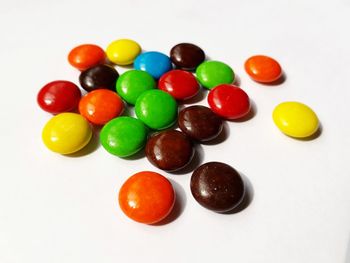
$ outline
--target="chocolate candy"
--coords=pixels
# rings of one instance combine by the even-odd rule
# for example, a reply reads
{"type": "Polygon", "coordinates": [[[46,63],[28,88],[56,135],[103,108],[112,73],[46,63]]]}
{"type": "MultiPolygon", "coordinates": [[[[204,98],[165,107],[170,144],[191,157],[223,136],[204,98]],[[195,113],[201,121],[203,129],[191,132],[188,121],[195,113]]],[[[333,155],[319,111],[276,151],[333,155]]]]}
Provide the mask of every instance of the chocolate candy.
{"type": "Polygon", "coordinates": [[[282,69],[280,65],[277,61],[270,57],[262,55],[257,55],[251,57],[246,61],[244,66],[247,73],[252,79],[258,82],[265,83],[269,83],[273,82],[277,80],[281,77],[282,73],[282,69]]]}
{"type": "Polygon", "coordinates": [[[217,212],[228,212],[237,206],[242,200],[244,196],[245,190],[244,184],[242,179],[238,172],[235,169],[228,165],[220,162],[210,162],[202,165],[193,172],[190,185],[192,194],[198,203],[210,210],[217,212]]]}
{"type": "Polygon", "coordinates": [[[202,86],[208,89],[211,89],[218,85],[223,84],[232,84],[235,78],[235,75],[231,67],[224,63],[219,61],[205,61],[197,67],[196,72],[196,74],[197,78],[202,86]]]}
{"type": "Polygon", "coordinates": [[[152,164],[159,168],[163,170],[169,171],[173,171],[178,170],[186,166],[191,160],[194,154],[194,150],[191,142],[186,135],[179,131],[173,130],[168,130],[156,134],[150,137],[147,142],[145,151],[148,159],[152,164]]]}
{"type": "Polygon", "coordinates": [[[100,47],[96,45],[92,44],[84,44],[76,47],[71,50],[68,56],[68,60],[71,65],[79,70],[85,70],[96,65],[101,64],[104,62],[105,58],[105,54],[104,50],[100,47]]]}
{"type": "Polygon", "coordinates": [[[180,111],[178,118],[178,124],[180,128],[185,134],[194,139],[201,142],[212,140],[218,136],[222,130],[223,126],[223,122],[220,117],[215,114],[208,108],[204,106],[199,106],[191,106],[184,109],[180,111]]]}
{"type": "Polygon", "coordinates": [[[205,60],[205,54],[203,50],[199,47],[193,44],[187,43],[180,43],[173,47],[170,52],[170,57],[173,63],[179,68],[187,70],[193,70],[200,64],[205,60]]]}
{"type": "Polygon", "coordinates": [[[106,50],[106,53],[109,60],[115,64],[120,65],[128,65],[132,64],[135,58],[140,54],[141,50],[141,48],[139,44],[133,40],[127,39],[120,39],[114,41],[110,43],[106,50]]]}
{"type": "Polygon", "coordinates": [[[134,62],[134,68],[137,70],[142,70],[147,72],[153,77],[158,80],[163,74],[172,69],[172,64],[170,58],[164,54],[159,52],[153,51],[149,52],[147,52],[143,53],[138,56],[137,57],[134,62]]]}
{"type": "Polygon", "coordinates": [[[112,67],[107,65],[102,64],[104,65],[98,65],[90,68],[84,71],[80,74],[79,80],[81,85],[85,90],[89,92],[96,89],[108,89],[114,91],[115,91],[116,82],[119,76],[118,72],[112,67]]]}

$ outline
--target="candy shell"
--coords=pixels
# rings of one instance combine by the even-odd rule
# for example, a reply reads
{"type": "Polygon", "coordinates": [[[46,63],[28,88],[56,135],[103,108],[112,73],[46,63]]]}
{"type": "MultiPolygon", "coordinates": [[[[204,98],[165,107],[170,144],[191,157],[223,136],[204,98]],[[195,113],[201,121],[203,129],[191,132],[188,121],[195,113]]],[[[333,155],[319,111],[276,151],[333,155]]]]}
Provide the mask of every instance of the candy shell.
{"type": "Polygon", "coordinates": [[[140,45],[136,42],[132,40],[128,39],[121,39],[111,42],[106,50],[106,53],[109,60],[115,64],[120,65],[129,65],[133,63],[136,57],[140,54],[141,50],[141,49],[140,45]]]}

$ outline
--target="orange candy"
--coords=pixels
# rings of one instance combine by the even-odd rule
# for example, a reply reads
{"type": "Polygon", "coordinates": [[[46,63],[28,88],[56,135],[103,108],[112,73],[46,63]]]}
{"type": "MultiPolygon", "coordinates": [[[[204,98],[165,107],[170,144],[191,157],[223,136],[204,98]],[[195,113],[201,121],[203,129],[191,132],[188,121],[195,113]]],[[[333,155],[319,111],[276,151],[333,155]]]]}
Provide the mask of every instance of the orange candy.
{"type": "Polygon", "coordinates": [[[250,57],[247,61],[246,61],[244,66],[247,73],[252,79],[258,82],[266,83],[270,83],[275,81],[279,79],[282,75],[282,71],[281,67],[277,61],[270,57],[262,55],[258,55],[250,57]]]}
{"type": "Polygon", "coordinates": [[[82,71],[87,69],[93,66],[103,63],[105,60],[105,54],[104,50],[100,47],[96,45],[90,44],[84,44],[79,46],[78,46],[71,50],[68,56],[68,60],[71,65],[76,68],[82,71]]]}
{"type": "Polygon", "coordinates": [[[128,179],[122,186],[119,192],[119,204],[123,212],[130,218],[138,222],[148,224],[153,224],[158,222],[165,218],[171,211],[175,202],[175,192],[169,180],[157,173],[148,171],[144,171],[135,174],[128,179]]]}
{"type": "Polygon", "coordinates": [[[92,123],[98,125],[102,125],[121,114],[124,108],[124,104],[121,98],[114,92],[110,90],[104,89],[99,89],[91,92],[87,94],[80,100],[79,107],[79,113],[92,123]]]}

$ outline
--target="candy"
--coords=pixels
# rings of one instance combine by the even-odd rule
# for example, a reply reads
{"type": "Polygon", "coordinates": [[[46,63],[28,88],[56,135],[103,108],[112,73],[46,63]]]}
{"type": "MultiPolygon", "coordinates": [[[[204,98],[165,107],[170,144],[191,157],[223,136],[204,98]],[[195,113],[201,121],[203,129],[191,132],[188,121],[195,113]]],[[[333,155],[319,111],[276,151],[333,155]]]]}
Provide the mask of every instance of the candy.
{"type": "Polygon", "coordinates": [[[128,39],[121,39],[111,42],[106,50],[106,53],[109,60],[115,64],[120,65],[129,65],[133,63],[136,57],[140,54],[141,50],[141,49],[140,45],[136,42],[132,40],[128,39]]]}
{"type": "Polygon", "coordinates": [[[118,116],[123,112],[124,104],[120,97],[114,92],[106,89],[97,89],[85,95],[81,100],[79,104],[79,113],[92,123],[98,125],[102,125],[106,123],[112,119],[118,116]]]}
{"type": "Polygon", "coordinates": [[[158,85],[159,89],[167,92],[171,95],[178,100],[185,100],[194,97],[198,93],[200,88],[199,84],[194,76],[189,72],[181,70],[171,70],[163,75],[159,80],[158,85]]]}
{"type": "Polygon", "coordinates": [[[270,83],[275,81],[279,79],[282,75],[282,71],[281,67],[277,61],[270,57],[261,55],[257,55],[251,57],[246,61],[244,66],[247,73],[252,79],[258,82],[266,83],[270,83]]]}
{"type": "Polygon", "coordinates": [[[150,90],[142,93],[138,98],[135,105],[135,110],[136,116],[150,128],[156,130],[161,130],[170,127],[176,121],[177,113],[177,104],[175,100],[172,96],[165,92],[161,90],[150,90]]]}
{"type": "Polygon", "coordinates": [[[231,120],[238,119],[244,117],[250,110],[250,100],[248,96],[245,91],[236,86],[227,84],[223,84],[216,87],[209,92],[207,100],[210,107],[215,113],[224,118],[231,120]]]}
{"type": "Polygon", "coordinates": [[[217,137],[221,132],[223,127],[223,123],[220,117],[215,114],[208,108],[204,106],[192,106],[185,108],[179,112],[178,121],[179,128],[187,135],[193,139],[202,142],[208,141],[213,139],[217,137]]]}
{"type": "Polygon", "coordinates": [[[117,156],[122,157],[126,157],[134,154],[141,150],[144,146],[146,142],[147,138],[147,129],[141,121],[137,119],[130,117],[117,117],[106,124],[102,129],[100,135],[100,140],[103,147],[110,153],[117,156]]]}
{"type": "Polygon", "coordinates": [[[141,54],[135,59],[134,64],[134,68],[138,70],[142,70],[147,72],[156,79],[159,79],[163,74],[172,69],[172,64],[170,58],[164,54],[159,52],[151,51],[153,52],[146,52],[141,54]]]}
{"type": "Polygon", "coordinates": [[[244,196],[245,190],[244,184],[242,179],[238,172],[233,168],[226,164],[218,162],[210,162],[202,165],[195,170],[192,175],[190,185],[192,195],[199,204],[208,209],[217,212],[227,212],[235,208],[242,200],[244,196]]]}
{"type": "Polygon", "coordinates": [[[42,134],[42,139],[47,148],[54,152],[62,154],[70,154],[78,151],[88,144],[92,136],[92,131],[90,126],[88,122],[81,115],[74,113],[61,113],[51,118],[44,127],[42,134]]]}
{"type": "Polygon", "coordinates": [[[196,70],[196,74],[197,78],[202,86],[208,89],[211,89],[216,86],[222,84],[229,84],[233,83],[235,75],[231,67],[226,64],[222,62],[216,61],[206,61],[199,65],[196,70]]]}
{"type": "Polygon", "coordinates": [[[156,83],[152,76],[145,71],[137,70],[131,70],[124,73],[118,78],[116,86],[117,93],[128,103],[132,105],[136,103],[137,98],[145,91],[156,88],[156,83]]]}
{"type": "Polygon", "coordinates": [[[79,79],[81,85],[85,90],[89,92],[96,89],[109,89],[115,91],[115,87],[117,79],[119,76],[118,72],[112,67],[107,65],[98,65],[93,67],[92,67],[82,72],[81,73],[79,79]]]}
{"type": "Polygon", "coordinates": [[[84,44],[76,47],[71,50],[68,56],[68,60],[71,65],[79,70],[85,70],[96,65],[101,64],[105,61],[105,53],[103,49],[96,45],[90,44],[84,44]]]}
{"type": "Polygon", "coordinates": [[[154,165],[159,168],[163,170],[169,171],[173,171],[178,170],[186,166],[191,160],[194,154],[194,150],[191,142],[185,134],[179,131],[173,130],[169,130],[155,134],[148,139],[145,150],[146,156],[149,161],[154,165]]]}
{"type": "Polygon", "coordinates": [[[135,174],[128,179],[122,186],[119,192],[119,203],[120,207],[125,214],[126,215],[133,220],[141,223],[150,224],[155,224],[166,218],[173,208],[175,201],[175,192],[169,180],[157,173],[148,171],[144,171],[135,174]]]}
{"type": "Polygon", "coordinates": [[[200,64],[205,60],[205,54],[203,50],[199,47],[193,44],[187,43],[180,43],[173,47],[170,52],[170,57],[173,63],[179,68],[186,70],[194,70],[200,64]]]}
{"type": "Polygon", "coordinates": [[[314,134],[318,130],[319,126],[319,121],[317,116],[311,108],[306,105],[299,102],[283,102],[275,107],[273,114],[273,120],[277,127],[284,133],[289,136],[299,138],[305,138],[310,136],[314,134]]]}
{"type": "Polygon", "coordinates": [[[53,114],[56,114],[75,110],[77,108],[79,101],[81,97],[81,93],[78,87],[74,83],[67,81],[61,80],[57,80],[59,81],[54,81],[47,84],[40,90],[37,96],[37,101],[39,105],[43,110],[53,114]]]}

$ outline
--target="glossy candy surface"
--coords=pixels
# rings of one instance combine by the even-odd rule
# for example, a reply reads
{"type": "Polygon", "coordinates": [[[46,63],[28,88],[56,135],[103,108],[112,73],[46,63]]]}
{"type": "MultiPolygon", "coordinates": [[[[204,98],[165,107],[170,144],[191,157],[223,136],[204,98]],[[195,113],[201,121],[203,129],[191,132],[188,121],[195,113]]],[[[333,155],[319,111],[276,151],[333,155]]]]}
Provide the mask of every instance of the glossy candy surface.
{"type": "Polygon", "coordinates": [[[129,65],[133,63],[136,57],[140,54],[141,50],[141,49],[140,45],[136,42],[132,40],[128,39],[121,39],[111,42],[106,50],[106,53],[109,60],[115,64],[120,65],[129,65]]]}
{"type": "Polygon", "coordinates": [[[282,75],[282,71],[281,67],[277,61],[270,57],[262,55],[258,55],[250,57],[247,61],[246,61],[244,66],[247,73],[252,79],[258,82],[266,83],[270,83],[275,81],[279,79],[282,75]]]}
{"type": "Polygon", "coordinates": [[[196,70],[196,74],[197,78],[202,86],[208,89],[211,89],[218,85],[223,84],[229,84],[233,83],[235,75],[231,67],[226,64],[222,62],[216,61],[206,61],[199,65],[196,70]]]}
{"type": "Polygon", "coordinates": [[[40,90],[37,96],[37,101],[40,107],[45,111],[54,114],[56,114],[64,112],[68,112],[76,109],[78,105],[79,101],[81,97],[81,93],[78,87],[74,83],[67,81],[61,80],[57,80],[59,81],[54,81],[47,84],[40,90]]]}
{"type": "Polygon", "coordinates": [[[148,224],[154,224],[161,221],[163,219],[172,211],[175,201],[175,192],[169,180],[157,173],[148,171],[144,171],[135,174],[128,179],[122,186],[119,192],[119,205],[123,212],[131,219],[138,222],[148,224]]]}
{"type": "Polygon", "coordinates": [[[172,68],[172,64],[170,58],[164,54],[159,52],[153,51],[149,51],[151,52],[146,52],[141,54],[135,59],[134,64],[134,68],[138,70],[147,71],[153,78],[158,79],[165,73],[171,70],[172,68]]]}
{"type": "Polygon", "coordinates": [[[159,168],[163,170],[170,171],[175,171],[180,169],[186,166],[191,160],[194,154],[194,150],[191,142],[187,136],[183,133],[179,131],[175,130],[170,130],[156,133],[148,139],[145,150],[146,155],[149,161],[154,165],[159,168]]]}
{"type": "Polygon", "coordinates": [[[152,76],[148,73],[144,71],[138,70],[131,70],[124,73],[118,78],[116,86],[117,93],[128,103],[132,105],[136,103],[137,98],[145,91],[157,88],[156,87],[156,83],[152,76]]]}
{"type": "Polygon", "coordinates": [[[273,120],[277,127],[284,133],[289,136],[297,138],[304,138],[309,137],[317,131],[319,127],[319,121],[317,116],[311,108],[304,104],[299,102],[283,102],[275,107],[273,114],[273,120]]]}
{"type": "Polygon", "coordinates": [[[130,156],[136,153],[141,150],[144,146],[146,142],[147,138],[147,129],[141,121],[137,119],[130,117],[118,117],[108,122],[102,129],[100,133],[100,140],[103,147],[110,153],[117,156],[121,157],[125,157],[130,156]]]}
{"type": "Polygon", "coordinates": [[[181,70],[171,70],[163,75],[159,80],[158,84],[158,88],[168,93],[178,100],[185,100],[194,97],[198,92],[200,88],[199,84],[193,74],[189,72],[181,70]]]}
{"type": "Polygon", "coordinates": [[[238,119],[243,117],[250,112],[250,100],[248,96],[245,91],[236,86],[227,84],[223,84],[216,87],[209,92],[207,100],[209,105],[213,112],[222,117],[231,120],[238,119]]]}
{"type": "Polygon", "coordinates": [[[143,92],[138,98],[135,105],[135,112],[137,117],[150,128],[156,130],[161,130],[170,127],[176,121],[177,113],[177,104],[174,98],[169,94],[161,90],[156,89],[143,92]]]}
{"type": "Polygon", "coordinates": [[[70,154],[78,151],[88,144],[92,136],[92,131],[90,126],[86,119],[80,115],[75,113],[61,113],[51,118],[44,127],[42,134],[42,139],[47,148],[54,152],[62,154],[70,154]]]}
{"type": "Polygon", "coordinates": [[[189,43],[181,43],[176,45],[171,49],[170,53],[170,57],[173,63],[179,68],[186,70],[194,70],[200,64],[205,60],[205,54],[203,50],[199,47],[193,44],[189,43]]]}
{"type": "Polygon", "coordinates": [[[90,44],[84,44],[76,47],[71,50],[68,56],[68,60],[71,65],[79,70],[85,70],[96,65],[104,63],[105,59],[105,54],[104,50],[100,47],[96,45],[90,44]]]}
{"type": "Polygon", "coordinates": [[[100,89],[108,89],[114,91],[115,91],[115,88],[116,82],[119,76],[118,72],[112,67],[108,65],[98,65],[90,68],[80,73],[79,80],[81,85],[85,90],[89,92],[93,90],[100,89]]]}
{"type": "Polygon", "coordinates": [[[179,112],[178,121],[179,128],[187,135],[193,139],[202,142],[208,141],[213,139],[217,137],[221,132],[223,127],[223,123],[222,119],[215,114],[208,108],[204,106],[196,105],[195,106],[191,106],[183,109],[179,112]]]}
{"type": "Polygon", "coordinates": [[[114,92],[106,89],[97,89],[85,95],[81,100],[79,104],[79,113],[92,123],[98,125],[102,125],[106,123],[112,119],[118,116],[122,113],[124,108],[124,104],[120,97],[114,92]]]}
{"type": "Polygon", "coordinates": [[[202,165],[195,170],[192,175],[190,185],[192,194],[196,201],[204,207],[215,212],[228,212],[237,206],[242,200],[244,196],[245,190],[244,184],[242,179],[238,172],[230,166],[226,164],[218,162],[210,162],[202,165]]]}

